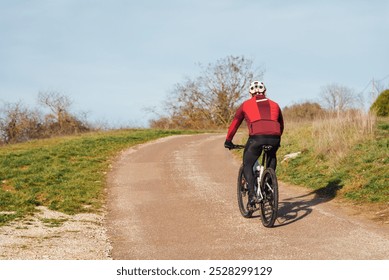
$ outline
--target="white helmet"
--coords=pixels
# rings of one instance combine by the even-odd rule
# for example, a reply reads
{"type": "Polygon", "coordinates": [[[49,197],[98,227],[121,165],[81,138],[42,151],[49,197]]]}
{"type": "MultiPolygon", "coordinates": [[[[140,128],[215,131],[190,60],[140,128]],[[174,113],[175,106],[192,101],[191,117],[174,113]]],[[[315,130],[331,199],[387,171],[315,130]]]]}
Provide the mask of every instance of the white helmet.
{"type": "Polygon", "coordinates": [[[263,82],[259,81],[255,81],[250,84],[250,88],[249,90],[250,94],[254,95],[255,94],[264,94],[266,90],[266,88],[263,82]]]}

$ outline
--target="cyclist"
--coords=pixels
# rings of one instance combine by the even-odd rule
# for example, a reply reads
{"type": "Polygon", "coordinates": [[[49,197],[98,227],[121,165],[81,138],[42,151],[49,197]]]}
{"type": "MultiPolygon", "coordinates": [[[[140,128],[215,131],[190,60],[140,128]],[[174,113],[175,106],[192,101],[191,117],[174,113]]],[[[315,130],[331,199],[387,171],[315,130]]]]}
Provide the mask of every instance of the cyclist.
{"type": "Polygon", "coordinates": [[[250,205],[255,205],[254,183],[255,180],[253,171],[253,167],[256,161],[261,154],[263,145],[272,145],[273,149],[268,154],[268,161],[266,165],[276,170],[277,162],[276,153],[280,145],[281,138],[284,128],[283,116],[280,108],[278,104],[266,97],[266,88],[263,82],[255,81],[250,84],[249,90],[251,98],[245,101],[238,109],[232,122],[229,127],[225,142],[224,147],[230,149],[234,147],[232,140],[244,118],[249,129],[249,137],[245,147],[243,157],[244,175],[248,183],[249,199],[250,205]]]}

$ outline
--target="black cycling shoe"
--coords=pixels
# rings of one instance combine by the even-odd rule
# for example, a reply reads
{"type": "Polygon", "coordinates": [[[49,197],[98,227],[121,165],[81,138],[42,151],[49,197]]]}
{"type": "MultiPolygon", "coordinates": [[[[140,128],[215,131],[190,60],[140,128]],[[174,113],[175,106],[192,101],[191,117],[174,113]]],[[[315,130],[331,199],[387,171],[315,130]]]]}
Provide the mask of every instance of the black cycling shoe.
{"type": "Polygon", "coordinates": [[[256,200],[256,199],[255,195],[250,195],[248,201],[248,206],[252,207],[250,208],[255,208],[256,200]]]}

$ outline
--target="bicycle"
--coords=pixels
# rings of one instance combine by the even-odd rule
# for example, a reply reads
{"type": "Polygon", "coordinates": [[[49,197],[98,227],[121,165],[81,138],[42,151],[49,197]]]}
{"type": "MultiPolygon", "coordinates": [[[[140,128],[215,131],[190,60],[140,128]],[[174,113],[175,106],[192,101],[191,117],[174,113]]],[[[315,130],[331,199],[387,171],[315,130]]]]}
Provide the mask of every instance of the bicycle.
{"type": "MultiPolygon", "coordinates": [[[[262,224],[266,227],[273,227],[277,217],[278,205],[278,183],[275,171],[271,168],[266,166],[267,163],[268,153],[273,147],[270,145],[264,145],[262,148],[262,152],[253,168],[255,179],[254,192],[255,190],[255,205],[251,206],[249,203],[248,188],[248,184],[244,176],[243,169],[243,163],[241,166],[238,174],[237,189],[237,198],[240,211],[243,217],[247,218],[251,218],[253,213],[256,211],[261,210],[261,218],[262,224]]],[[[233,149],[241,149],[246,146],[241,145],[234,145],[233,149]]]]}

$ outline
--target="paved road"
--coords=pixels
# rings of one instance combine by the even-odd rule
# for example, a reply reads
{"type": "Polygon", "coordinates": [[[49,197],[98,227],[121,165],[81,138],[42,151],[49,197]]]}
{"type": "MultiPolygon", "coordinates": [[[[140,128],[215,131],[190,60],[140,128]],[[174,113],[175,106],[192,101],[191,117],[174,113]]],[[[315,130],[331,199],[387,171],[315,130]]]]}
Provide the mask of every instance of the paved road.
{"type": "Polygon", "coordinates": [[[169,137],[125,151],[116,161],[109,176],[107,196],[108,204],[107,226],[108,234],[113,246],[112,255],[114,259],[287,259],[389,259],[389,234],[388,227],[383,227],[344,213],[332,202],[322,200],[313,193],[296,187],[280,186],[280,216],[274,229],[263,228],[259,217],[248,219],[241,217],[236,203],[236,177],[240,162],[227,150],[223,148],[224,135],[216,134],[198,135],[169,137]]]}

